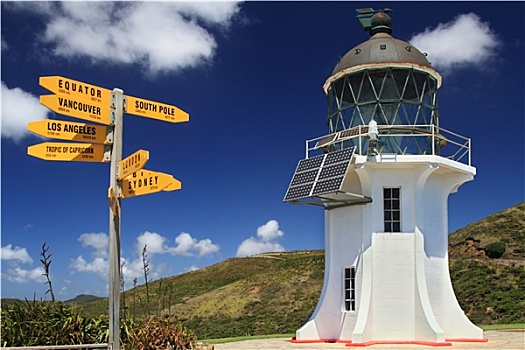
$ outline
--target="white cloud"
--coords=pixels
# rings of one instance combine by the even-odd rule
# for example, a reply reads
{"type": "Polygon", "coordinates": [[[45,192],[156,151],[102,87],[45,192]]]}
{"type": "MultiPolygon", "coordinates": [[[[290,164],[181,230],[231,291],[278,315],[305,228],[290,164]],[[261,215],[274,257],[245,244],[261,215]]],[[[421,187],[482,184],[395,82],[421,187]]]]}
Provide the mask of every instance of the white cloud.
{"type": "Polygon", "coordinates": [[[257,229],[257,237],[251,237],[243,241],[239,246],[237,250],[236,256],[241,257],[250,256],[267,252],[285,251],[284,247],[277,241],[285,235],[279,228],[279,223],[275,220],[269,220],[268,222],[257,229]]]}
{"type": "Polygon", "coordinates": [[[92,257],[91,261],[87,261],[81,254],[76,259],[72,259],[70,263],[70,268],[78,272],[94,273],[99,275],[100,278],[106,279],[108,275],[109,261],[108,262],[109,248],[109,236],[102,232],[98,233],[87,233],[81,234],[77,240],[81,243],[82,247],[90,247],[95,249],[91,252],[92,257]]]}
{"type": "Polygon", "coordinates": [[[70,267],[79,272],[95,273],[103,277],[108,276],[108,260],[103,258],[99,257],[94,258],[93,260],[89,262],[85,260],[82,256],[78,256],[78,257],[70,262],[70,267]]]}
{"type": "Polygon", "coordinates": [[[442,69],[446,73],[455,68],[463,67],[468,65],[472,67],[481,67],[496,56],[496,49],[500,44],[495,34],[491,29],[488,23],[481,20],[479,16],[473,13],[461,14],[449,22],[445,23],[441,23],[435,28],[427,28],[424,32],[416,34],[408,41],[422,52],[427,52],[429,59],[434,67],[442,69]]]}
{"type": "Polygon", "coordinates": [[[193,250],[197,252],[196,253],[198,257],[202,257],[210,255],[219,251],[220,249],[219,245],[214,244],[210,239],[205,239],[197,241],[195,238],[196,243],[193,248],[193,250]]]}
{"type": "Polygon", "coordinates": [[[117,64],[126,64],[137,63],[150,75],[198,66],[210,62],[216,51],[217,43],[209,29],[216,27],[220,29],[227,28],[238,13],[240,8],[239,2],[123,2],[55,2],[46,5],[31,7],[24,4],[16,6],[19,10],[32,11],[46,17],[46,30],[39,38],[42,43],[50,45],[55,55],[67,58],[87,58],[93,62],[111,62],[117,64]]]}
{"type": "Polygon", "coordinates": [[[109,236],[102,232],[98,233],[85,233],[80,235],[78,239],[81,243],[83,247],[92,247],[96,250],[92,254],[92,256],[105,258],[108,257],[109,243],[109,236]]]}
{"type": "MultiPolygon", "coordinates": [[[[124,265],[121,264],[122,268],[122,273],[124,278],[125,284],[125,289],[132,287],[135,277],[138,285],[145,283],[144,278],[144,273],[142,257],[133,260],[121,259],[121,262],[124,262],[124,265]]],[[[148,266],[149,270],[148,277],[148,281],[152,281],[158,278],[164,267],[163,263],[162,265],[156,266],[149,261],[148,262],[148,266]]]]}
{"type": "Polygon", "coordinates": [[[28,134],[27,127],[28,122],[47,118],[48,109],[40,104],[39,98],[17,87],[10,89],[2,80],[1,85],[1,101],[2,107],[1,116],[2,114],[1,127],[2,137],[9,138],[17,142],[28,134]]]}
{"type": "Polygon", "coordinates": [[[219,251],[220,247],[212,242],[210,239],[206,239],[198,240],[194,238],[188,233],[183,232],[176,237],[175,240],[176,246],[172,247],[168,246],[168,239],[159,234],[146,231],[137,238],[136,250],[141,255],[145,244],[147,247],[147,253],[150,258],[154,254],[164,254],[168,253],[173,255],[192,256],[202,257],[207,256],[219,251]]]}
{"type": "Polygon", "coordinates": [[[132,261],[125,259],[122,260],[125,262],[123,266],[121,263],[122,268],[122,272],[125,280],[128,281],[133,281],[135,278],[139,279],[144,277],[143,264],[141,258],[139,258],[132,261]]]}
{"type": "Polygon", "coordinates": [[[177,246],[169,249],[170,253],[175,255],[192,256],[203,257],[214,253],[219,251],[220,247],[212,242],[210,239],[196,240],[198,239],[191,237],[190,233],[181,232],[175,239],[177,246]]]}
{"type": "Polygon", "coordinates": [[[44,267],[39,267],[29,270],[18,267],[12,269],[8,269],[6,273],[2,274],[2,278],[6,278],[8,281],[18,283],[26,283],[31,281],[45,283],[46,281],[45,277],[43,276],[44,272],[44,267]]]}
{"type": "Polygon", "coordinates": [[[177,246],[171,250],[174,254],[179,255],[185,255],[187,256],[191,255],[191,251],[192,247],[196,244],[194,237],[193,239],[190,234],[182,232],[182,233],[178,235],[175,239],[175,244],[176,242],[177,246]]]}
{"type": "Polygon", "coordinates": [[[147,245],[147,253],[150,257],[154,254],[162,254],[167,253],[168,249],[169,249],[166,243],[168,239],[164,237],[157,233],[146,231],[140,235],[137,239],[136,250],[139,255],[141,255],[143,250],[144,246],[147,245]]]}
{"type": "Polygon", "coordinates": [[[31,263],[34,261],[33,260],[29,255],[26,249],[27,248],[21,248],[17,246],[13,249],[11,244],[9,244],[5,246],[0,248],[0,256],[1,260],[17,260],[21,262],[22,263],[31,263]]]}
{"type": "Polygon", "coordinates": [[[279,225],[277,221],[275,220],[269,220],[267,223],[261,226],[257,229],[257,235],[262,241],[266,242],[273,241],[283,236],[285,234],[280,230],[279,229],[279,225]]]}

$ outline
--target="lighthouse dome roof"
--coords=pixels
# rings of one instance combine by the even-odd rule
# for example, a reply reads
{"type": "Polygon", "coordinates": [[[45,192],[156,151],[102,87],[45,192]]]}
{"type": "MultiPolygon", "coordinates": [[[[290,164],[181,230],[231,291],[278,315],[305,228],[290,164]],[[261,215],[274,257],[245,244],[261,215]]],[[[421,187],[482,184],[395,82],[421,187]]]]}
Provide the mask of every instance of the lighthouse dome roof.
{"type": "Polygon", "coordinates": [[[390,18],[386,13],[378,12],[371,18],[370,39],[356,46],[345,54],[335,67],[332,74],[335,74],[341,71],[361,65],[375,63],[406,63],[431,68],[431,64],[424,54],[407,42],[394,38],[390,35],[392,31],[390,18]]]}

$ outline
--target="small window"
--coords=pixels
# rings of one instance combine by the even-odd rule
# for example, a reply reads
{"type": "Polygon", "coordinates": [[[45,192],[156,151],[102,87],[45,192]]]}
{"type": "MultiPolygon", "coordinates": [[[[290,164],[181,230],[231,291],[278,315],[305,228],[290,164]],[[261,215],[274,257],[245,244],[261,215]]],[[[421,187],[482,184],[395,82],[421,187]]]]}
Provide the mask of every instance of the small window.
{"type": "Polygon", "coordinates": [[[384,232],[401,232],[400,221],[400,188],[384,188],[384,232]]]}
{"type": "Polygon", "coordinates": [[[344,311],[355,311],[355,267],[345,267],[344,270],[343,286],[344,298],[344,311]]]}

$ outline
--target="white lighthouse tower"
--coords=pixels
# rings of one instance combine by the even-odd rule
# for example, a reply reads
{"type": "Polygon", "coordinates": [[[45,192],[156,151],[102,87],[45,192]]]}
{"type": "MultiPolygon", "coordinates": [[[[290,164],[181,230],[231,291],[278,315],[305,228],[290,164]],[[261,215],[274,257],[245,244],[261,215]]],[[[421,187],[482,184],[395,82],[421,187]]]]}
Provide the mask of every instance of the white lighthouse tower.
{"type": "Polygon", "coordinates": [[[442,80],[425,56],[413,46],[391,36],[391,21],[385,10],[360,9],[357,16],[365,30],[371,33],[370,39],[351,49],[338,63],[323,87],[328,99],[328,116],[329,134],[307,141],[306,158],[300,161],[285,197],[286,202],[317,205],[325,209],[325,275],[323,289],[316,309],[308,322],[296,332],[295,342],[337,341],[359,346],[381,343],[395,343],[449,345],[453,341],[485,341],[482,330],[470,322],[458,304],[450,280],[448,261],[448,196],[464,183],[473,179],[476,169],[470,165],[470,140],[440,127],[437,100],[437,92],[442,80]]]}

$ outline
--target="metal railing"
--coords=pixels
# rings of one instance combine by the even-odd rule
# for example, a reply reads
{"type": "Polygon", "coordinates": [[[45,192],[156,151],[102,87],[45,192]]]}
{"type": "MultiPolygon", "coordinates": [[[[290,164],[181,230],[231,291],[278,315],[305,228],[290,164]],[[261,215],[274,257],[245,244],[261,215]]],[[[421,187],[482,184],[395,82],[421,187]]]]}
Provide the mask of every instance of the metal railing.
{"type": "MultiPolygon", "coordinates": [[[[471,166],[471,139],[448,130],[434,125],[395,125],[391,126],[383,125],[378,125],[379,136],[379,140],[386,141],[390,138],[431,138],[430,143],[431,147],[422,154],[428,154],[441,156],[471,166]]],[[[318,152],[321,150],[342,149],[344,143],[351,143],[357,147],[355,153],[359,155],[366,155],[367,148],[365,144],[368,139],[368,126],[364,125],[359,126],[311,139],[306,141],[306,158],[309,158],[313,152],[318,152]]],[[[401,146],[396,154],[410,154],[401,146]]]]}

